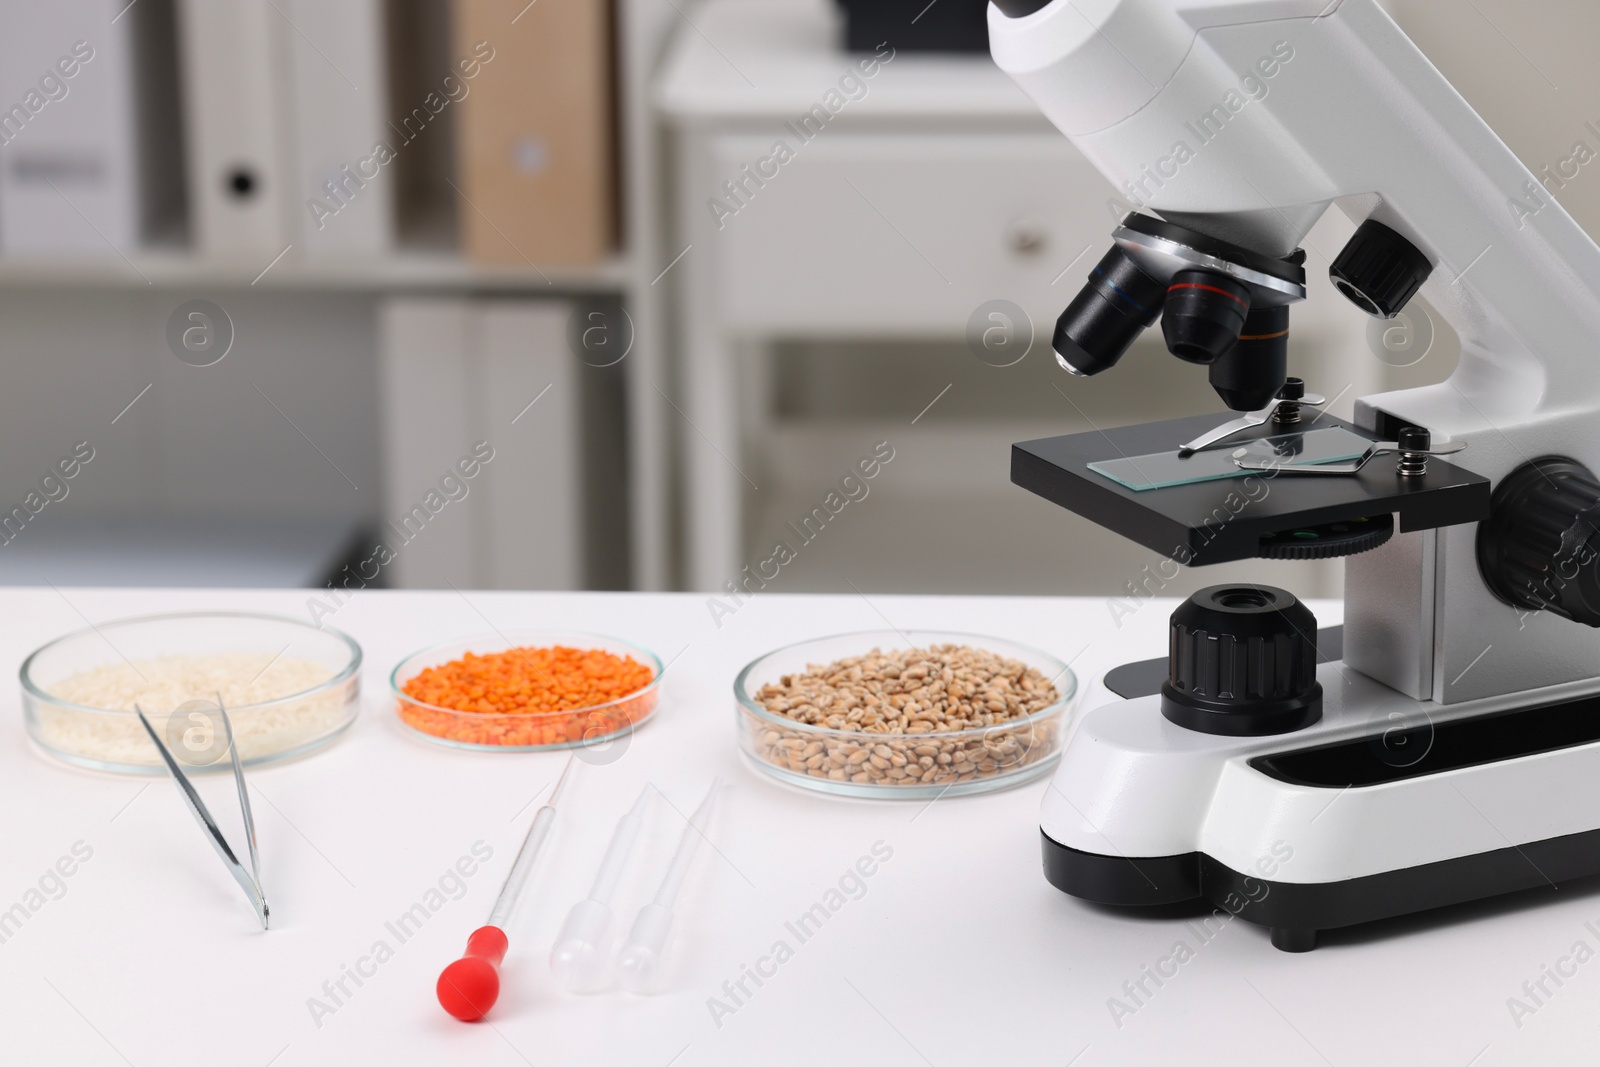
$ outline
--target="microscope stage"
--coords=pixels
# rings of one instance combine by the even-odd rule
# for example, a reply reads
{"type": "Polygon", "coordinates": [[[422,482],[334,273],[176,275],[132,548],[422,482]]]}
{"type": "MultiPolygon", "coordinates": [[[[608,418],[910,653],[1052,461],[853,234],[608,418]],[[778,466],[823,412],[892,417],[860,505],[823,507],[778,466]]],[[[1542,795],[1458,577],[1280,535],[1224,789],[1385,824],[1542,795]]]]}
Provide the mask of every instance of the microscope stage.
{"type": "MultiPolygon", "coordinates": [[[[1189,565],[1258,558],[1264,538],[1309,526],[1394,515],[1401,533],[1483,520],[1489,513],[1490,481],[1435,457],[1422,477],[1403,478],[1396,473],[1396,455],[1377,455],[1356,475],[1321,475],[1274,472],[1135,491],[1089,468],[1092,463],[1169,451],[1224,422],[1230,415],[1210,414],[1022,442],[1012,446],[1012,482],[1155,551],[1189,565]]],[[[1374,441],[1377,435],[1326,414],[1288,430],[1268,424],[1242,433],[1217,448],[1235,449],[1259,438],[1280,437],[1287,432],[1337,426],[1374,441]]]]}

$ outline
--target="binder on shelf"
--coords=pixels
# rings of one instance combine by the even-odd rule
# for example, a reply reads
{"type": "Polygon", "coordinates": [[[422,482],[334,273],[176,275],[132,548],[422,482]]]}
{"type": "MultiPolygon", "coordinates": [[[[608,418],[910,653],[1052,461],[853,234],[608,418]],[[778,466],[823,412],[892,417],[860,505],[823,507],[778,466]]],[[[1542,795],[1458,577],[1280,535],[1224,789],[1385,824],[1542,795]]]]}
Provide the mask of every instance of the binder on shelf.
{"type": "Polygon", "coordinates": [[[605,0],[575,0],[527,5],[525,0],[455,0],[455,51],[464,56],[483,46],[493,51],[459,105],[458,180],[467,203],[459,206],[463,249],[467,257],[478,262],[591,265],[603,259],[614,245],[616,185],[610,4],[605,0]]]}
{"type": "Polygon", "coordinates": [[[196,248],[204,255],[231,258],[261,256],[263,267],[292,241],[286,211],[290,201],[284,88],[279,50],[285,46],[283,15],[275,10],[273,0],[178,0],[179,39],[191,223],[196,248]]]}
{"type": "Polygon", "coordinates": [[[584,498],[581,375],[584,365],[568,350],[566,329],[572,306],[563,301],[481,302],[477,327],[481,352],[487,438],[495,448],[495,462],[485,470],[486,522],[484,548],[490,583],[496,588],[577,590],[585,587],[584,498]]]}
{"type": "Polygon", "coordinates": [[[586,577],[582,365],[569,353],[565,336],[571,308],[565,301],[490,301],[455,298],[397,297],[382,301],[379,316],[380,391],[384,429],[384,493],[379,533],[385,547],[387,585],[403,588],[488,588],[579,589],[586,577]]]}
{"type": "Polygon", "coordinates": [[[285,17],[279,19],[292,133],[292,160],[289,209],[296,245],[308,255],[380,256],[394,248],[396,187],[394,138],[387,128],[388,97],[385,46],[384,0],[341,0],[333,5],[322,0],[278,0],[285,17]]]}
{"type": "Polygon", "coordinates": [[[179,157],[171,58],[170,0],[155,0],[131,11],[115,0],[53,0],[48,4],[8,4],[0,48],[0,246],[6,254],[67,254],[111,257],[133,253],[146,236],[181,213],[181,182],[174,182],[179,157]]]}
{"type": "Polygon", "coordinates": [[[462,298],[394,297],[380,302],[378,320],[379,397],[383,436],[384,492],[378,540],[392,552],[383,585],[399,588],[481,588],[478,547],[483,495],[452,466],[478,438],[480,429],[474,361],[469,349],[471,301],[462,298]],[[429,511],[425,494],[437,491],[446,502],[438,481],[452,472],[467,488],[464,499],[440,505],[437,515],[429,511]]]}

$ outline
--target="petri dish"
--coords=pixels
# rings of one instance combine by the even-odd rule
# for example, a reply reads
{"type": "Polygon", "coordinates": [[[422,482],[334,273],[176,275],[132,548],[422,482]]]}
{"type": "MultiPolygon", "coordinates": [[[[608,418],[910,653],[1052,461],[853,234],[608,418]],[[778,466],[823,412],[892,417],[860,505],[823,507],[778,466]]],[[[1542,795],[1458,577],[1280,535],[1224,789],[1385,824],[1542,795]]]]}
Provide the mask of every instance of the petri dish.
{"type": "Polygon", "coordinates": [[[475,751],[523,752],[609,745],[625,737],[653,715],[658,705],[662,663],[654,653],[630,642],[605,635],[559,630],[515,630],[471,637],[429,647],[403,659],[391,672],[390,689],[399,721],[414,735],[435,743],[475,751]],[[446,664],[470,654],[484,655],[519,648],[554,646],[600,650],[635,660],[650,671],[649,683],[617,699],[590,706],[548,713],[513,713],[462,711],[425,702],[405,693],[405,684],[426,669],[446,664]]]}
{"type": "Polygon", "coordinates": [[[198,611],[128,618],[71,633],[41,646],[23,662],[19,674],[28,735],[48,754],[77,766],[120,773],[154,775],[168,773],[132,706],[137,701],[187,774],[230,769],[224,728],[215,712],[218,689],[222,691],[243,764],[256,766],[303,755],[329,744],[350,726],[359,711],[360,645],[339,630],[277,615],[198,611]]]}
{"type": "Polygon", "coordinates": [[[956,632],[887,630],[847,633],[805,641],[769,652],[746,665],[733,682],[739,749],[747,764],[778,781],[804,789],[850,797],[880,799],[922,799],[988,792],[1023,784],[1050,773],[1058,761],[1079,696],[1076,676],[1065,662],[1045,652],[1001,638],[956,632]],[[930,733],[869,733],[800,722],[766,709],[755,699],[762,687],[811,667],[880,650],[923,648],[933,645],[965,645],[1017,661],[1036,669],[1053,682],[1058,695],[1052,703],[1028,716],[979,727],[930,733]],[[873,757],[886,764],[879,778],[857,768],[862,764],[873,765],[873,757]],[[905,769],[916,765],[915,779],[905,769]],[[853,773],[831,773],[854,767],[853,773]],[[892,776],[899,769],[906,777],[892,776]]]}

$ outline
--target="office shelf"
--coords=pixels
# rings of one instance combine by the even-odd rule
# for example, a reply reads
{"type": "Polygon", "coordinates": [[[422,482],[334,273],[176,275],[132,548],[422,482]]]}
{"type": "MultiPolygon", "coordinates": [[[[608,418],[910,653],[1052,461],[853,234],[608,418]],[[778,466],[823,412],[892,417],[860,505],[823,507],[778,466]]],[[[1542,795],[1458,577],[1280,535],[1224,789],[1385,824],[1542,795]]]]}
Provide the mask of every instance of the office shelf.
{"type": "Polygon", "coordinates": [[[406,291],[552,293],[619,292],[628,285],[630,264],[620,253],[594,266],[575,267],[522,264],[502,266],[471,263],[450,252],[405,251],[383,258],[297,260],[292,249],[274,264],[271,258],[215,260],[179,251],[139,252],[124,258],[108,252],[105,258],[0,258],[0,288],[82,288],[181,289],[255,288],[272,291],[312,290],[348,293],[406,291]]]}

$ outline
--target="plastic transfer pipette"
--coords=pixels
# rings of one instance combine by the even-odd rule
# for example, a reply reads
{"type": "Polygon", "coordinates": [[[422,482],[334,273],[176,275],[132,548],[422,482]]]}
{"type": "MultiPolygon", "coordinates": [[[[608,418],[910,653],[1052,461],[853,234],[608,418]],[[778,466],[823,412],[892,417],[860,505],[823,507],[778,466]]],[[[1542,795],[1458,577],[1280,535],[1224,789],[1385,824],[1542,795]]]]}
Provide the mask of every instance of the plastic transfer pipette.
{"type": "Polygon", "coordinates": [[[686,826],[663,881],[652,902],[642,907],[629,934],[619,962],[621,984],[630,991],[641,992],[647,989],[656,971],[670,931],[673,915],[672,906],[686,876],[699,841],[703,838],[712,813],[720,782],[719,778],[714,780],[704,799],[686,826]]]}
{"type": "Polygon", "coordinates": [[[447,966],[438,979],[436,991],[441,1007],[462,1021],[474,1021],[483,1017],[496,1002],[500,985],[498,968],[507,950],[508,942],[504,929],[526,881],[550,835],[556,812],[556,805],[573,766],[574,757],[569,757],[548,801],[537,810],[523,843],[485,924],[470,935],[465,955],[447,966]]]}
{"type": "Polygon", "coordinates": [[[562,986],[571,991],[587,991],[597,988],[602,978],[611,939],[612,912],[609,901],[625,868],[639,833],[652,787],[646,785],[632,809],[619,819],[588,897],[574,905],[564,922],[550,956],[550,968],[562,986]]]}

